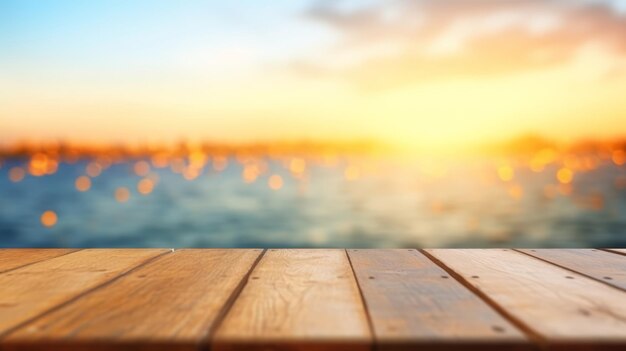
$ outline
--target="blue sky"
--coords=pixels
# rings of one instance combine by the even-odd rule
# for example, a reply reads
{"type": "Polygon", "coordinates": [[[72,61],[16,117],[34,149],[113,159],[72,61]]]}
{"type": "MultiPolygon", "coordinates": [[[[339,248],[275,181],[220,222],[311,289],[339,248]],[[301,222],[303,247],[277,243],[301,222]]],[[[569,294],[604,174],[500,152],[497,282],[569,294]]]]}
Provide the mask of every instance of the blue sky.
{"type": "Polygon", "coordinates": [[[583,1],[546,0],[506,1],[471,0],[323,1],[300,0],[242,1],[1,0],[0,5],[0,140],[16,141],[25,139],[154,140],[176,140],[188,137],[232,140],[373,138],[411,143],[419,142],[448,144],[453,140],[471,141],[509,137],[533,131],[558,138],[605,137],[626,133],[626,129],[614,127],[623,121],[626,84],[626,1],[611,0],[583,1]],[[598,118],[592,127],[586,121],[590,113],[598,118]]]}
{"type": "Polygon", "coordinates": [[[0,2],[0,58],[4,72],[9,68],[18,69],[22,67],[26,69],[50,67],[56,69],[75,69],[79,67],[116,70],[136,66],[153,66],[165,68],[183,52],[193,54],[205,50],[218,50],[239,47],[252,48],[261,60],[289,57],[290,53],[301,49],[308,42],[314,42],[322,34],[319,27],[315,30],[303,24],[299,15],[307,5],[304,1],[274,1],[270,2],[248,1],[118,1],[17,1],[0,2]]]}

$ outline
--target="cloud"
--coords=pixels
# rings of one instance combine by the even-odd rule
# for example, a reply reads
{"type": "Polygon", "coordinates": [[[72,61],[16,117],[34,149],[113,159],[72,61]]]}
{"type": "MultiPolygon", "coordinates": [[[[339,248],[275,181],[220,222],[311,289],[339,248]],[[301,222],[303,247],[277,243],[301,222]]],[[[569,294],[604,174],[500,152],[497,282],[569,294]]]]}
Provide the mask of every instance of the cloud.
{"type": "Polygon", "coordinates": [[[293,64],[296,69],[306,74],[324,74],[344,77],[367,89],[381,89],[459,77],[505,74],[567,64],[587,44],[599,44],[618,55],[626,55],[626,17],[607,1],[545,0],[392,0],[388,1],[370,1],[365,4],[342,1],[325,1],[316,3],[304,14],[307,18],[330,27],[339,33],[340,39],[329,52],[315,59],[302,60],[293,64]]]}

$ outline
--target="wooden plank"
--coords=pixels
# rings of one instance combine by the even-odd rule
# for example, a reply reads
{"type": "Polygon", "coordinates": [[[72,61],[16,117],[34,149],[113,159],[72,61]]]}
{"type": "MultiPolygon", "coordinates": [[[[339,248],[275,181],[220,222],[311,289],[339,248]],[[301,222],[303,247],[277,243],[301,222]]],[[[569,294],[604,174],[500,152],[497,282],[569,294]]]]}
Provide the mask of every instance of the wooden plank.
{"type": "Polygon", "coordinates": [[[159,249],[122,249],[110,250],[97,249],[93,250],[83,250],[37,263],[5,273],[0,276],[0,335],[21,324],[63,303],[88,290],[98,286],[135,267],[157,256],[170,251],[159,249]]]}
{"type": "Polygon", "coordinates": [[[444,264],[505,311],[510,317],[523,324],[552,349],[570,350],[595,348],[605,350],[626,348],[626,293],[580,275],[512,250],[500,249],[483,250],[471,249],[467,250],[434,249],[425,251],[444,264]]]}
{"type": "Polygon", "coordinates": [[[536,257],[595,279],[624,290],[626,290],[626,257],[600,250],[594,249],[520,249],[520,251],[532,256],[536,257]]]}
{"type": "Polygon", "coordinates": [[[212,326],[224,305],[242,282],[263,250],[218,249],[214,250],[180,250],[153,261],[108,285],[73,302],[19,329],[2,340],[9,349],[24,350],[46,349],[81,350],[106,349],[114,350],[134,349],[139,345],[144,347],[183,350],[195,350],[212,326]]]}
{"type": "Polygon", "coordinates": [[[252,273],[249,281],[219,327],[213,340],[212,350],[253,349],[326,350],[369,349],[371,338],[366,314],[355,279],[352,273],[349,261],[344,250],[310,250],[269,250],[261,260],[252,273]]]}
{"type": "Polygon", "coordinates": [[[0,273],[8,271],[38,262],[77,251],[76,249],[2,249],[0,252],[0,273]]]}
{"type": "Polygon", "coordinates": [[[620,249],[615,248],[611,249],[605,249],[608,251],[616,253],[623,255],[626,255],[626,249],[620,249]]]}
{"type": "Polygon", "coordinates": [[[360,250],[348,250],[349,255],[372,321],[377,349],[388,350],[426,348],[430,349],[437,348],[449,350],[497,350],[533,348],[527,338],[514,326],[496,312],[491,307],[418,251],[412,249],[360,250]]]}

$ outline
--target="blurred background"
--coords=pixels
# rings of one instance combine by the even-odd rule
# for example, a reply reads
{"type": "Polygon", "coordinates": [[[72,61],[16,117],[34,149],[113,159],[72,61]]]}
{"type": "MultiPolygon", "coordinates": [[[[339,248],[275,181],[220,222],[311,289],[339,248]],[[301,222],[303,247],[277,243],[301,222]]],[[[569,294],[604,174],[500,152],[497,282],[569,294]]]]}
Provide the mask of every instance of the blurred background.
{"type": "Polygon", "coordinates": [[[626,2],[616,0],[314,1],[309,0],[237,1],[66,1],[4,0],[0,2],[0,247],[503,247],[626,247],[626,2]]]}

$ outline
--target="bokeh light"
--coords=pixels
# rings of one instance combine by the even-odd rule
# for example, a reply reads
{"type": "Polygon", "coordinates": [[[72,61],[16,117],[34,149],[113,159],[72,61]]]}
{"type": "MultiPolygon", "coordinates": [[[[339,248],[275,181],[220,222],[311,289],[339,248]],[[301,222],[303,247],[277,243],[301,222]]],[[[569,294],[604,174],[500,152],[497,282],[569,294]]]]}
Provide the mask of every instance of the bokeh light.
{"type": "Polygon", "coordinates": [[[283,184],[283,180],[281,176],[279,175],[273,175],[269,177],[268,182],[270,189],[274,190],[278,190],[282,188],[283,184]]]}
{"type": "Polygon", "coordinates": [[[43,212],[40,218],[40,221],[43,226],[48,228],[52,227],[56,225],[58,219],[57,215],[54,211],[50,210],[46,210],[48,211],[43,212]]]}
{"type": "Polygon", "coordinates": [[[152,179],[146,178],[144,178],[138,182],[137,189],[139,193],[143,195],[147,195],[151,193],[152,192],[154,187],[154,183],[152,179]]]}
{"type": "Polygon", "coordinates": [[[19,167],[12,167],[9,171],[9,179],[13,182],[19,182],[23,180],[25,176],[25,172],[23,168],[19,167]]]}
{"type": "Polygon", "coordinates": [[[128,201],[130,197],[130,192],[128,188],[124,187],[118,187],[115,191],[115,198],[117,202],[123,203],[128,201]]]}
{"type": "Polygon", "coordinates": [[[564,168],[560,168],[557,172],[556,177],[559,182],[563,184],[568,184],[572,182],[574,175],[574,174],[571,169],[563,167],[564,168]]]}
{"type": "Polygon", "coordinates": [[[81,192],[85,192],[89,190],[91,187],[91,180],[89,177],[85,176],[79,176],[76,180],[75,182],[75,186],[77,190],[81,192]]]}

